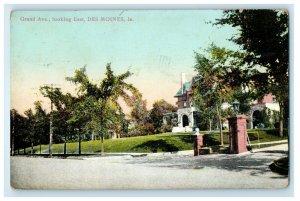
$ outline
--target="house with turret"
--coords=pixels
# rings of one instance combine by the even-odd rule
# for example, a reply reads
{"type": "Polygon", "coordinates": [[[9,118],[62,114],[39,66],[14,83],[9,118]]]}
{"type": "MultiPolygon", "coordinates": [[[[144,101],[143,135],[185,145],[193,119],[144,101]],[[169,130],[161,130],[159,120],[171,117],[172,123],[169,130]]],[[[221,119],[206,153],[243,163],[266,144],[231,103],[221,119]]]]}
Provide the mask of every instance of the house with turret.
{"type": "MultiPolygon", "coordinates": [[[[164,115],[163,121],[166,122],[171,118],[177,118],[177,125],[173,126],[172,132],[190,132],[194,131],[197,126],[197,123],[201,120],[197,114],[197,108],[193,105],[192,96],[192,92],[194,84],[194,79],[190,80],[191,81],[186,81],[185,75],[183,72],[181,75],[181,84],[180,88],[174,96],[177,100],[176,104],[178,108],[177,113],[169,113],[164,115]]],[[[259,124],[259,120],[261,113],[264,109],[268,109],[272,112],[279,111],[279,105],[276,101],[275,97],[271,94],[267,94],[260,99],[252,102],[251,109],[247,115],[248,117],[248,128],[254,128],[264,126],[259,124]]],[[[225,102],[222,106],[223,109],[225,109],[231,106],[231,105],[225,102]]],[[[227,122],[223,122],[223,127],[228,128],[227,122]]]]}
{"type": "Polygon", "coordinates": [[[195,115],[197,111],[195,107],[193,105],[192,99],[192,95],[193,79],[187,82],[186,83],[185,75],[183,72],[181,75],[181,86],[179,90],[177,92],[174,97],[178,99],[176,103],[178,108],[177,113],[177,117],[178,123],[177,127],[173,127],[172,132],[188,132],[192,131],[196,124],[196,120],[195,115]]]}

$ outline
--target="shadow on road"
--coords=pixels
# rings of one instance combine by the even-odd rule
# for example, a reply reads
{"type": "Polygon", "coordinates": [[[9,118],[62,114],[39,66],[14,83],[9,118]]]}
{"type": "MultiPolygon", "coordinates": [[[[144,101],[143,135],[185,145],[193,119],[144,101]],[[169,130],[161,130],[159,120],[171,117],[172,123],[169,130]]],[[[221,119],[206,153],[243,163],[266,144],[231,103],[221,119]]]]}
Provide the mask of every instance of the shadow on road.
{"type": "Polygon", "coordinates": [[[154,140],[148,141],[139,145],[135,146],[133,149],[133,150],[138,149],[144,149],[151,150],[151,152],[155,153],[159,151],[160,150],[164,152],[174,152],[179,151],[179,148],[175,146],[172,144],[167,143],[165,140],[159,139],[161,140],[154,140]]]}
{"type": "MultiPolygon", "coordinates": [[[[201,155],[196,157],[192,156],[184,156],[176,155],[149,157],[142,157],[138,159],[128,159],[126,162],[130,164],[143,164],[148,166],[165,168],[169,168],[202,170],[206,168],[215,168],[223,170],[237,172],[241,172],[247,170],[251,176],[260,176],[265,174],[271,171],[269,166],[275,159],[286,155],[286,152],[282,151],[263,151],[260,152],[238,155],[221,154],[215,155],[201,155]]],[[[289,176],[284,176],[280,175],[276,176],[273,175],[271,176],[277,179],[286,178],[289,176]]]]}

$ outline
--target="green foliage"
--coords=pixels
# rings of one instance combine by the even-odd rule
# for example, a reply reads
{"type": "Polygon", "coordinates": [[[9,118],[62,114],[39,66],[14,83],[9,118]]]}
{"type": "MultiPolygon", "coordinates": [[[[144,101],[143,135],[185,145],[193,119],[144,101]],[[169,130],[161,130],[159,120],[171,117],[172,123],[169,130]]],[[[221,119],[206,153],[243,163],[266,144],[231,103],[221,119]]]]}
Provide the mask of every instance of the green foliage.
{"type": "MultiPolygon", "coordinates": [[[[52,86],[41,86],[40,89],[41,94],[45,97],[49,98],[52,103],[55,107],[55,110],[51,111],[49,115],[50,117],[52,114],[53,130],[53,141],[58,143],[63,141],[66,142],[68,137],[69,138],[73,138],[74,137],[69,134],[77,127],[81,127],[73,122],[68,121],[71,119],[72,111],[74,111],[74,107],[76,103],[81,99],[74,97],[69,93],[64,94],[61,90],[60,88],[55,88],[52,86]]],[[[50,130],[48,124],[48,131],[50,130]]],[[[85,122],[81,122],[82,124],[85,122]]]]}
{"type": "Polygon", "coordinates": [[[105,78],[98,84],[92,83],[87,76],[85,67],[75,71],[74,77],[68,77],[67,80],[72,82],[77,85],[79,85],[78,94],[79,99],[73,108],[72,113],[72,118],[67,122],[76,124],[84,122],[84,126],[80,128],[85,132],[97,133],[101,136],[102,148],[103,150],[103,140],[112,132],[121,132],[121,131],[126,123],[124,114],[121,107],[118,102],[118,98],[122,97],[129,106],[130,104],[130,98],[129,91],[133,94],[137,93],[137,89],[132,85],[125,82],[125,80],[132,74],[128,71],[120,75],[115,75],[112,70],[109,62],[106,66],[105,78]]]}
{"type": "Polygon", "coordinates": [[[269,128],[279,128],[278,124],[279,122],[279,112],[277,111],[273,111],[267,108],[265,108],[261,111],[257,111],[253,116],[253,125],[258,127],[269,128]]]}
{"type": "MultiPolygon", "coordinates": [[[[194,137],[191,133],[163,133],[153,135],[141,136],[126,138],[122,138],[117,140],[109,139],[104,142],[107,154],[108,153],[120,152],[135,153],[168,152],[180,151],[193,149],[194,137]]],[[[287,139],[287,136],[283,137],[279,136],[279,129],[254,129],[252,130],[248,130],[249,137],[252,144],[260,142],[267,142],[276,141],[280,140],[287,139]]],[[[213,146],[219,144],[219,136],[217,131],[203,131],[200,133],[204,134],[204,142],[205,146],[213,146]]],[[[99,140],[88,141],[82,142],[82,153],[98,153],[101,151],[99,145],[99,140]]],[[[78,143],[67,143],[67,149],[69,154],[78,154],[78,143]]],[[[63,154],[63,144],[53,144],[53,153],[63,154]]],[[[224,145],[228,144],[228,131],[224,130],[224,145]]],[[[43,144],[42,148],[42,152],[46,154],[48,153],[48,146],[43,144]]],[[[37,145],[34,149],[35,153],[39,153],[39,148],[37,145]]]]}
{"type": "Polygon", "coordinates": [[[63,93],[60,88],[55,88],[52,86],[41,86],[40,91],[43,96],[49,98],[54,107],[49,115],[42,109],[41,102],[35,102],[35,115],[31,109],[25,112],[26,118],[18,114],[16,110],[11,110],[11,124],[13,128],[11,134],[14,147],[17,149],[28,146],[28,144],[44,144],[49,142],[50,116],[52,120],[53,136],[54,143],[57,143],[77,140],[81,141],[83,134],[88,134],[92,133],[100,135],[102,139],[107,138],[113,133],[118,133],[119,136],[127,132],[128,123],[118,101],[121,96],[130,107],[130,101],[135,94],[139,94],[138,90],[132,85],[124,81],[132,74],[128,71],[120,75],[115,75],[112,70],[109,63],[106,67],[105,78],[98,84],[92,83],[87,76],[85,67],[75,71],[74,77],[68,77],[67,80],[72,82],[78,86],[77,91],[77,97],[73,96],[69,93],[63,93]]]}
{"type": "Polygon", "coordinates": [[[236,100],[240,103],[239,108],[239,113],[244,114],[248,114],[251,108],[251,102],[254,98],[252,93],[248,91],[243,90],[242,87],[240,87],[235,90],[232,96],[232,100],[236,100]]]}
{"type": "Polygon", "coordinates": [[[47,143],[49,138],[49,118],[45,111],[41,106],[41,102],[37,101],[33,104],[35,104],[35,114],[30,108],[24,112],[25,116],[23,116],[14,109],[11,110],[10,118],[11,120],[11,147],[13,152],[18,151],[23,148],[34,145],[43,144],[47,143]]]}
{"type": "Polygon", "coordinates": [[[24,113],[26,117],[26,122],[25,120],[27,131],[26,129],[27,134],[25,140],[26,141],[31,144],[31,143],[35,143],[35,135],[34,128],[35,118],[33,113],[31,109],[29,109],[24,112],[24,113]]]}
{"type": "MultiPolygon", "coordinates": [[[[278,129],[251,129],[247,131],[251,144],[276,141],[287,139],[288,135],[287,136],[287,131],[283,137],[280,137],[280,134],[278,129]]],[[[202,132],[200,133],[204,134],[204,142],[205,146],[219,145],[219,137],[218,132],[214,131],[212,132],[202,132]]],[[[224,130],[223,132],[224,136],[224,143],[225,145],[229,143],[229,131],[224,130]]]]}
{"type": "Polygon", "coordinates": [[[17,112],[17,110],[13,109],[11,109],[10,112],[10,123],[11,127],[10,131],[11,141],[12,144],[11,147],[14,147],[14,151],[13,149],[12,152],[28,146],[28,140],[27,142],[28,137],[27,126],[26,122],[26,118],[17,112]]]}
{"type": "MultiPolygon", "coordinates": [[[[241,88],[241,83],[235,80],[237,78],[243,76],[242,72],[239,70],[243,54],[223,48],[218,47],[212,43],[210,47],[205,50],[201,53],[195,53],[196,63],[194,67],[197,74],[194,82],[193,101],[198,110],[201,116],[208,118],[205,123],[208,123],[210,128],[212,123],[213,119],[217,120],[220,131],[220,143],[223,144],[222,133],[222,122],[224,119],[225,115],[221,107],[223,103],[228,102],[233,102],[232,98],[235,91],[241,88]],[[216,117],[212,116],[216,114],[216,117]]],[[[204,129],[205,125],[198,125],[204,129]]],[[[230,110],[226,111],[230,113],[230,110]]]]}
{"type": "MultiPolygon", "coordinates": [[[[151,135],[145,136],[141,136],[126,138],[122,138],[117,140],[111,139],[107,139],[104,143],[106,152],[111,152],[109,153],[118,152],[140,153],[163,152],[171,152],[185,150],[189,150],[193,149],[193,136],[189,133],[176,133],[178,134],[170,133],[164,133],[162,134],[151,135]]],[[[88,141],[82,142],[81,150],[83,154],[86,153],[100,153],[99,140],[88,141]]],[[[68,153],[78,153],[78,143],[68,143],[67,146],[68,153]]],[[[63,144],[54,144],[53,147],[53,153],[63,153],[63,144]]],[[[48,153],[48,147],[43,145],[43,153],[48,153]]],[[[35,152],[38,153],[38,147],[35,147],[35,152]]]]}
{"type": "Polygon", "coordinates": [[[150,117],[150,122],[153,124],[154,128],[154,133],[160,133],[168,131],[172,131],[170,130],[173,125],[168,124],[164,125],[163,124],[163,114],[168,113],[172,113],[177,111],[177,108],[171,104],[166,101],[162,99],[163,100],[159,100],[153,103],[153,106],[150,112],[149,119],[150,117]]]}
{"type": "Polygon", "coordinates": [[[147,109],[147,104],[146,100],[143,100],[142,95],[139,91],[136,90],[132,95],[132,96],[127,98],[127,102],[130,107],[131,107],[130,118],[130,123],[128,133],[128,134],[124,136],[135,136],[148,135],[153,133],[154,131],[154,127],[152,123],[151,124],[149,116],[149,112],[147,109]]]}
{"type": "Polygon", "coordinates": [[[288,90],[289,76],[288,72],[289,60],[289,42],[288,13],[283,10],[267,10],[261,9],[259,10],[251,9],[245,10],[228,10],[224,11],[223,18],[217,20],[216,24],[225,25],[230,25],[239,29],[239,33],[231,38],[232,41],[239,45],[245,53],[243,60],[243,64],[247,67],[243,70],[247,73],[247,79],[243,80],[243,82],[247,83],[251,88],[256,90],[257,96],[261,96],[268,93],[271,93],[276,96],[280,106],[280,133],[283,134],[283,125],[284,117],[287,121],[288,115],[288,90]],[[257,70],[257,67],[262,67],[266,70],[264,72],[257,70]]]}
{"type": "Polygon", "coordinates": [[[240,34],[233,36],[231,40],[242,47],[242,49],[246,51],[246,55],[244,58],[244,62],[254,67],[254,65],[259,65],[268,68],[268,74],[273,77],[275,82],[281,81],[281,83],[285,81],[287,77],[288,61],[288,14],[286,11],[274,10],[262,10],[248,9],[246,10],[226,10],[222,19],[218,19],[216,24],[229,25],[236,27],[240,30],[240,34]],[[280,80],[280,78],[284,78],[284,80],[280,80]]]}
{"type": "Polygon", "coordinates": [[[34,127],[34,131],[36,138],[38,144],[45,144],[48,142],[49,138],[49,117],[44,109],[43,109],[40,101],[37,101],[34,103],[35,107],[35,111],[34,120],[35,118],[34,127]]]}

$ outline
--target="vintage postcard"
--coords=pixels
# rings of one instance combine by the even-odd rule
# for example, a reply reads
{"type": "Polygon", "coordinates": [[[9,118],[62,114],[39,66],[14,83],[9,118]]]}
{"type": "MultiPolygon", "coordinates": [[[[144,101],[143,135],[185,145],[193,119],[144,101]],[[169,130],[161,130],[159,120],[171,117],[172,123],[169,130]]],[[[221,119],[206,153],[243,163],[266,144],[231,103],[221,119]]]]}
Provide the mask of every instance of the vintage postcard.
{"type": "Polygon", "coordinates": [[[289,74],[289,14],[286,9],[194,10],[74,10],[56,11],[50,10],[32,11],[12,10],[10,18],[10,178],[11,187],[15,189],[279,189],[289,186],[289,96],[288,92],[289,74]]]}

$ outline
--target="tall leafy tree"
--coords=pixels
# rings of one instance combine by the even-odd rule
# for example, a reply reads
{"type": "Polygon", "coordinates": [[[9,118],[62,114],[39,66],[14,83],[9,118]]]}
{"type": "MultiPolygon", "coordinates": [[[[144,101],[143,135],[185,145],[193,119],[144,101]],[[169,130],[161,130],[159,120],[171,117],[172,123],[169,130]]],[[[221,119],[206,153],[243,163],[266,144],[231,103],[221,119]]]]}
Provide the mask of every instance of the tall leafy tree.
{"type": "Polygon", "coordinates": [[[228,73],[232,72],[232,66],[237,66],[239,60],[231,58],[234,56],[238,57],[240,56],[238,52],[231,51],[224,48],[220,48],[211,43],[211,46],[202,53],[196,53],[196,63],[194,67],[197,74],[195,79],[195,83],[194,94],[195,103],[201,108],[205,107],[209,109],[208,113],[212,114],[213,109],[217,115],[218,124],[219,130],[220,144],[223,145],[224,144],[222,128],[222,109],[221,107],[224,102],[231,102],[233,91],[234,93],[236,83],[233,85],[230,77],[228,77],[228,73]]]}
{"type": "Polygon", "coordinates": [[[15,150],[17,150],[17,154],[19,154],[20,153],[19,149],[24,148],[28,145],[26,140],[27,138],[27,125],[26,118],[19,113],[16,109],[11,109],[10,112],[10,122],[11,130],[10,128],[11,138],[11,155],[13,155],[15,154],[15,150]]]}
{"type": "MultiPolygon", "coordinates": [[[[68,137],[72,137],[70,136],[75,133],[75,128],[80,128],[85,122],[80,119],[82,121],[73,122],[75,121],[68,121],[72,118],[71,114],[74,110],[74,107],[78,106],[77,105],[77,103],[81,101],[81,99],[73,96],[69,93],[64,94],[61,90],[60,88],[54,88],[50,86],[41,86],[40,90],[43,96],[49,98],[54,105],[55,109],[56,110],[52,111],[53,130],[55,134],[54,137],[54,142],[64,142],[64,154],[66,154],[66,144],[68,140],[68,137]]],[[[40,108],[35,108],[38,110],[42,112],[40,108]]],[[[39,107],[38,105],[35,107],[39,107]]]]}
{"type": "Polygon", "coordinates": [[[46,140],[49,139],[49,117],[46,112],[42,107],[41,101],[37,101],[33,104],[35,105],[35,109],[34,120],[35,120],[34,125],[34,130],[37,145],[38,143],[39,145],[39,149],[40,155],[42,152],[41,145],[44,144],[45,144],[49,141],[46,140]]]}
{"type": "Polygon", "coordinates": [[[98,84],[95,84],[91,82],[86,73],[86,69],[85,67],[75,71],[74,77],[69,77],[65,79],[72,82],[79,86],[78,91],[79,96],[83,97],[83,105],[93,105],[93,107],[85,106],[80,108],[90,108],[89,113],[86,115],[90,116],[89,124],[96,132],[100,133],[101,139],[101,154],[104,154],[104,140],[105,134],[107,134],[110,128],[110,124],[111,118],[109,118],[113,112],[115,107],[115,115],[122,113],[122,109],[118,102],[118,99],[123,97],[126,103],[129,96],[128,92],[134,93],[138,90],[132,85],[124,81],[132,74],[128,71],[119,75],[114,74],[111,68],[111,64],[109,62],[106,66],[105,78],[98,84]]]}
{"type": "Polygon", "coordinates": [[[288,86],[289,76],[288,72],[289,58],[288,52],[289,47],[288,38],[289,40],[288,13],[284,10],[260,10],[248,9],[246,10],[225,10],[222,18],[217,20],[215,24],[224,25],[229,25],[235,27],[239,30],[239,33],[233,36],[231,40],[240,46],[245,52],[245,56],[242,62],[247,66],[247,70],[251,76],[249,76],[248,82],[252,88],[257,89],[258,95],[262,95],[266,93],[271,93],[275,95],[280,107],[280,135],[283,135],[284,118],[284,114],[288,114],[288,86]],[[265,72],[258,71],[257,66],[265,68],[265,72]]]}
{"type": "Polygon", "coordinates": [[[149,112],[147,109],[147,101],[143,99],[142,94],[138,91],[136,91],[132,96],[127,98],[128,105],[131,107],[130,117],[131,123],[129,131],[129,136],[137,136],[150,134],[154,133],[154,127],[152,123],[150,121],[149,112]]]}
{"type": "Polygon", "coordinates": [[[26,139],[29,144],[30,144],[31,148],[31,154],[33,154],[33,147],[35,143],[36,139],[34,138],[36,138],[36,134],[34,129],[35,123],[35,117],[31,109],[29,109],[24,112],[24,113],[26,116],[27,134],[26,139]]]}
{"type": "Polygon", "coordinates": [[[197,91],[196,88],[193,90],[193,105],[198,108],[197,109],[196,117],[197,119],[201,119],[201,121],[197,122],[197,127],[201,130],[207,130],[211,131],[214,127],[214,122],[218,122],[216,117],[217,117],[216,111],[214,107],[205,100],[207,99],[203,96],[201,88],[199,91],[200,86],[199,88],[200,83],[196,84],[196,85],[198,89],[197,91]]]}

